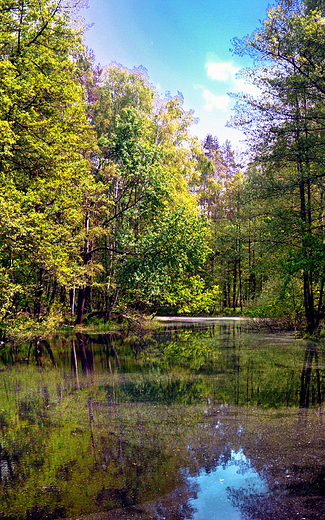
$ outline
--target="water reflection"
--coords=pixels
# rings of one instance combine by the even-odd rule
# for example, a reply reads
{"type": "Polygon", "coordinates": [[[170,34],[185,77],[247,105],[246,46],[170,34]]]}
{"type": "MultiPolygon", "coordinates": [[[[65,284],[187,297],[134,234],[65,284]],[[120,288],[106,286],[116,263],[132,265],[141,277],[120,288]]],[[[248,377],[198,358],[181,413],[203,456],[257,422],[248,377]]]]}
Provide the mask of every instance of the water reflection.
{"type": "Polygon", "coordinates": [[[242,515],[235,498],[237,494],[243,492],[250,497],[250,502],[261,498],[261,496],[267,495],[268,491],[267,484],[254,469],[241,449],[235,453],[234,449],[230,451],[230,456],[226,463],[218,465],[213,472],[202,471],[198,477],[190,478],[190,481],[197,484],[198,490],[196,497],[189,501],[194,510],[194,514],[187,520],[205,520],[223,518],[229,520],[242,520],[242,515]]]}
{"type": "Polygon", "coordinates": [[[321,386],[319,365],[318,358],[318,345],[312,342],[307,342],[301,376],[301,385],[299,405],[302,408],[309,408],[310,398],[311,397],[312,406],[317,402],[320,408],[322,400],[321,397],[321,386]],[[313,375],[313,363],[315,366],[313,375]]]}
{"type": "Polygon", "coordinates": [[[18,346],[2,346],[0,352],[0,520],[76,518],[124,519],[213,520],[217,518],[260,519],[325,518],[325,448],[321,406],[325,390],[324,350],[316,343],[297,341],[289,335],[265,335],[251,330],[243,322],[227,322],[215,324],[165,326],[147,338],[117,334],[79,334],[18,346]]]}

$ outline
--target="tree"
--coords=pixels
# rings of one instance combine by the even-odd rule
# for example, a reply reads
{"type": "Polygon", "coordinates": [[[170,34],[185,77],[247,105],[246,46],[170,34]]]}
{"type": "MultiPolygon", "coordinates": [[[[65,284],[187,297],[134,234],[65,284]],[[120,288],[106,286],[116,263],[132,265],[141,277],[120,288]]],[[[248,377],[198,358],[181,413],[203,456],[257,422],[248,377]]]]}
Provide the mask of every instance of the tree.
{"type": "Polygon", "coordinates": [[[0,47],[1,51],[0,74],[0,129],[1,134],[0,161],[0,197],[1,213],[0,251],[2,304],[1,315],[15,314],[25,311],[38,316],[44,312],[43,301],[46,296],[46,306],[51,307],[60,287],[69,287],[76,272],[74,265],[78,264],[79,244],[78,234],[82,223],[80,204],[82,200],[82,180],[87,177],[89,168],[87,158],[91,144],[91,134],[87,120],[84,99],[84,91],[77,79],[76,59],[81,49],[81,33],[71,20],[73,8],[60,2],[30,1],[24,2],[13,1],[9,4],[2,2],[0,6],[0,47]]]}
{"type": "Polygon", "coordinates": [[[198,216],[194,197],[189,194],[187,183],[195,163],[191,149],[192,140],[187,130],[193,119],[192,114],[183,110],[181,97],[159,99],[148,81],[146,71],[142,69],[128,70],[113,64],[104,71],[94,94],[95,101],[91,111],[93,125],[97,133],[98,147],[92,158],[94,176],[101,196],[97,196],[86,211],[85,241],[84,252],[85,279],[78,292],[78,304],[77,323],[81,323],[85,309],[103,315],[107,319],[120,298],[124,304],[143,309],[158,303],[165,289],[176,276],[186,276],[204,257],[204,224],[198,216]],[[183,227],[183,235],[178,231],[183,227]]]}
{"type": "Polygon", "coordinates": [[[212,254],[205,266],[205,276],[211,287],[217,285],[221,287],[222,297],[219,307],[231,307],[235,310],[238,304],[242,307],[243,296],[242,289],[242,257],[241,232],[241,219],[242,205],[241,201],[242,177],[229,141],[220,146],[217,137],[208,136],[197,151],[198,168],[192,178],[191,185],[193,191],[197,196],[200,209],[209,219],[210,229],[210,246],[212,254]]]}
{"type": "Polygon", "coordinates": [[[324,272],[323,220],[324,134],[323,128],[325,83],[324,54],[324,36],[325,26],[319,10],[312,10],[302,2],[279,4],[268,11],[268,19],[263,22],[263,27],[248,38],[235,42],[235,51],[240,54],[249,53],[257,59],[257,65],[255,69],[244,72],[245,77],[259,88],[260,95],[255,98],[245,95],[239,96],[235,125],[244,129],[251,140],[254,161],[259,165],[259,174],[254,176],[254,181],[258,180],[259,197],[277,197],[284,192],[286,219],[277,210],[278,205],[269,205],[269,213],[277,230],[282,229],[288,246],[282,269],[287,280],[301,273],[303,285],[305,315],[308,331],[312,332],[318,326],[323,302],[324,272]],[[292,230],[289,236],[288,227],[292,230]]]}

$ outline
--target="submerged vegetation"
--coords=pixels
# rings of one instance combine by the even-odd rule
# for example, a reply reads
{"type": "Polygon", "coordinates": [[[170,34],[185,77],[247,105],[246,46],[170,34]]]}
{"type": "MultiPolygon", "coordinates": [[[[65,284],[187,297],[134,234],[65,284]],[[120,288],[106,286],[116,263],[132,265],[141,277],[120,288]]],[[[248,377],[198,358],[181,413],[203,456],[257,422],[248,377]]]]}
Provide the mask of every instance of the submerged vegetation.
{"type": "Polygon", "coordinates": [[[258,96],[239,95],[233,124],[246,130],[251,160],[245,168],[237,163],[229,141],[220,146],[218,138],[209,134],[202,143],[188,133],[195,120],[192,111],[184,111],[182,95],[159,97],[144,68],[129,70],[113,63],[105,68],[95,65],[95,59],[82,43],[82,25],[77,17],[77,3],[15,1],[0,7],[0,220],[0,327],[2,340],[14,341],[45,337],[62,323],[73,325],[96,319],[106,323],[114,316],[129,323],[132,313],[203,314],[243,313],[253,317],[281,319],[294,329],[305,328],[311,334],[323,327],[324,315],[325,248],[324,241],[324,102],[325,88],[323,3],[311,1],[281,2],[268,11],[268,17],[250,37],[234,41],[234,53],[252,55],[256,65],[242,75],[257,88],[258,96]]]}

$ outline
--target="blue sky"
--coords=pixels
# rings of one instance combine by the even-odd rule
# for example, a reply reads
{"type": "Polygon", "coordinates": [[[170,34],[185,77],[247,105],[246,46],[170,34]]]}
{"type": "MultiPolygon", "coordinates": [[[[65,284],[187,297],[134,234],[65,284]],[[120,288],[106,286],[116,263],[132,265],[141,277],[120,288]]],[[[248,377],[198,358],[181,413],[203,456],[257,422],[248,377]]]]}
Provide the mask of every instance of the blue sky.
{"type": "Polygon", "coordinates": [[[231,115],[233,102],[226,93],[249,89],[236,76],[237,71],[250,65],[249,59],[233,56],[230,50],[232,37],[244,37],[257,28],[265,17],[267,8],[271,3],[266,0],[205,0],[89,0],[89,8],[81,12],[87,24],[92,25],[85,34],[86,45],[94,51],[97,62],[104,66],[114,61],[130,68],[141,65],[147,69],[151,83],[156,87],[161,94],[169,90],[173,96],[180,91],[184,97],[184,109],[193,109],[199,121],[192,129],[192,134],[202,139],[209,133],[218,136],[220,142],[230,139],[235,149],[243,138],[240,131],[224,127],[231,115]]]}

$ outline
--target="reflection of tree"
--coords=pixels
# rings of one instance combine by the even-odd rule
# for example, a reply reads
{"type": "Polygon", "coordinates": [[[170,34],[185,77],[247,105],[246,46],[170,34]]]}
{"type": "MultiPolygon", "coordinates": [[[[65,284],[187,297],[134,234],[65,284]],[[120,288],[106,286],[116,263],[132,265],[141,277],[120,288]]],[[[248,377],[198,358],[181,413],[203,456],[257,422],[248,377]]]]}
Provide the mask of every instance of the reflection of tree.
{"type": "Polygon", "coordinates": [[[28,355],[27,360],[29,364],[31,354],[33,353],[37,366],[43,366],[44,356],[44,349],[48,354],[52,364],[56,367],[56,364],[50,343],[46,340],[34,340],[29,343],[28,355]]]}
{"type": "Polygon", "coordinates": [[[111,357],[114,361],[120,371],[121,367],[119,357],[115,348],[112,342],[116,339],[113,334],[109,333],[105,334],[99,334],[92,336],[85,334],[77,333],[77,337],[79,346],[79,354],[84,372],[88,374],[94,371],[95,356],[94,355],[94,347],[103,346],[104,354],[106,361],[106,368],[112,373],[111,357]]]}
{"type": "Polygon", "coordinates": [[[188,520],[194,516],[189,505],[196,491],[188,482],[187,475],[195,476],[204,469],[208,473],[230,460],[232,450],[238,451],[241,447],[268,483],[271,496],[260,496],[251,492],[233,493],[233,499],[240,509],[243,517],[252,520],[292,520],[300,510],[307,520],[317,518],[312,511],[320,512],[324,501],[323,433],[307,436],[308,426],[296,437],[297,412],[288,426],[278,421],[279,415],[292,414],[291,410],[270,411],[272,404],[301,404],[301,411],[307,410],[306,406],[319,403],[322,387],[318,347],[309,343],[303,357],[299,343],[293,350],[267,349],[253,349],[246,340],[245,327],[229,322],[222,329],[210,327],[195,331],[192,325],[176,332],[166,328],[161,339],[158,331],[145,349],[134,351],[132,340],[123,343],[122,337],[112,334],[80,335],[73,341],[70,336],[56,348],[55,343],[51,344],[53,360],[44,343],[36,356],[34,343],[30,350],[29,367],[23,367],[22,361],[27,358],[28,346],[14,353],[20,363],[6,373],[0,391],[6,412],[0,416],[1,435],[4,440],[0,454],[0,510],[6,509],[6,519],[25,519],[28,509],[29,518],[76,517],[101,511],[104,519],[112,520],[132,518],[142,520],[164,518],[171,520],[188,520]],[[268,417],[263,424],[263,407],[249,407],[259,385],[263,394],[262,403],[267,410],[268,417]],[[302,377],[288,368],[295,364],[298,356],[301,360],[302,377]],[[206,406],[206,396],[213,396],[216,403],[212,408],[206,406]],[[69,374],[71,362],[72,375],[80,378],[76,393],[76,379],[69,374]],[[248,404],[243,414],[240,407],[242,403],[248,404]],[[85,384],[91,378],[92,387],[85,384]]]}
{"type": "MultiPolygon", "coordinates": [[[[249,490],[229,490],[229,494],[235,507],[239,508],[243,519],[248,520],[292,520],[296,518],[300,518],[308,520],[324,520],[325,516],[323,495],[315,496],[315,486],[318,483],[314,481],[309,484],[305,481],[300,483],[300,486],[291,489],[287,489],[285,494],[283,493],[277,495],[272,493],[262,494],[254,493],[249,490]]],[[[324,482],[325,472],[318,477],[324,482]]]]}
{"type": "Polygon", "coordinates": [[[237,348],[237,339],[235,323],[233,323],[232,328],[233,353],[233,359],[234,381],[234,404],[237,405],[239,404],[239,392],[240,384],[239,386],[240,370],[240,351],[241,343],[240,345],[241,335],[241,329],[239,329],[239,334],[238,351],[237,348]]]}
{"type": "MultiPolygon", "coordinates": [[[[309,420],[302,425],[299,420],[297,432],[295,427],[298,410],[290,412],[282,410],[279,416],[265,419],[241,416],[242,431],[238,435],[238,430],[235,425],[227,429],[224,433],[233,449],[240,444],[253,465],[268,485],[268,493],[260,493],[249,487],[242,489],[227,488],[234,507],[240,508],[241,519],[249,520],[291,520],[295,518],[304,518],[310,520],[325,520],[325,479],[323,427],[316,414],[310,414],[309,420]]],[[[308,366],[308,355],[305,370],[308,366]]],[[[258,410],[252,410],[253,415],[258,410]]],[[[222,424],[232,424],[226,421],[222,424]]]]}
{"type": "Polygon", "coordinates": [[[77,388],[79,391],[80,387],[79,379],[78,366],[77,357],[75,345],[75,340],[72,340],[72,366],[73,366],[76,379],[77,388]]]}
{"type": "Polygon", "coordinates": [[[307,415],[309,406],[317,403],[319,408],[319,418],[322,425],[321,402],[322,402],[321,389],[321,383],[318,359],[318,347],[315,343],[308,341],[305,351],[303,365],[301,375],[300,389],[299,406],[300,409],[299,414],[299,418],[297,428],[297,437],[299,438],[302,429],[306,427],[307,423],[307,415]],[[314,364],[314,370],[312,369],[314,364]]]}
{"type": "MultiPolygon", "coordinates": [[[[112,489],[108,496],[117,503],[124,504],[123,508],[114,509],[106,512],[105,516],[100,516],[104,520],[128,520],[132,518],[134,520],[158,520],[162,519],[169,520],[193,520],[194,510],[189,501],[196,496],[196,485],[193,483],[184,482],[178,486],[177,490],[173,491],[158,499],[149,502],[134,504],[129,504],[128,489],[112,489]]],[[[88,519],[92,520],[93,517],[88,519]]]]}
{"type": "MultiPolygon", "coordinates": [[[[121,402],[115,407],[110,406],[98,383],[96,393],[92,387],[81,386],[76,400],[72,399],[75,393],[64,386],[63,375],[61,384],[65,391],[60,401],[56,401],[56,385],[60,373],[53,369],[45,374],[49,384],[45,396],[42,385],[43,377],[32,381],[28,395],[19,394],[15,398],[19,405],[19,415],[14,421],[16,430],[12,430],[2,421],[2,438],[7,448],[0,448],[0,488],[1,518],[8,520],[22,520],[26,518],[50,518],[75,517],[92,512],[111,511],[114,519],[114,510],[124,508],[115,518],[127,518],[127,511],[144,512],[141,518],[156,519],[163,517],[175,520],[183,520],[192,518],[189,500],[195,491],[183,471],[189,426],[186,422],[185,435],[180,434],[182,455],[175,445],[182,423],[176,410],[170,424],[171,415],[166,408],[161,409],[165,416],[160,417],[159,410],[147,404],[139,412],[135,407],[121,402]]],[[[15,392],[15,387],[11,386],[9,390],[15,392]]]]}
{"type": "Polygon", "coordinates": [[[148,378],[142,378],[136,381],[127,381],[124,386],[123,390],[128,399],[135,402],[156,402],[172,404],[177,403],[190,404],[202,401],[202,388],[204,384],[204,380],[201,378],[182,379],[171,377],[166,378],[159,378],[159,380],[152,380],[148,378]]]}
{"type": "Polygon", "coordinates": [[[79,357],[81,361],[82,371],[85,375],[89,375],[93,370],[93,353],[89,345],[89,337],[80,333],[77,333],[78,351],[79,357]]]}
{"type": "Polygon", "coordinates": [[[299,404],[300,408],[308,408],[310,403],[310,395],[311,393],[312,404],[315,404],[315,401],[317,401],[318,405],[321,406],[321,396],[320,375],[318,361],[318,348],[316,344],[312,342],[308,342],[306,347],[302,371],[301,376],[301,382],[300,397],[299,404]],[[315,366],[316,386],[314,381],[312,379],[312,372],[313,360],[315,360],[315,366]]]}

